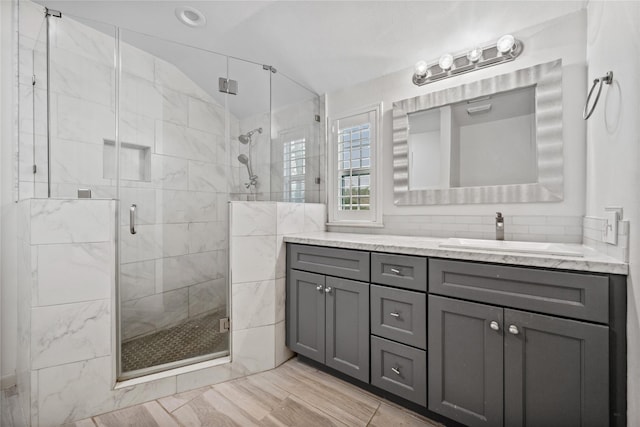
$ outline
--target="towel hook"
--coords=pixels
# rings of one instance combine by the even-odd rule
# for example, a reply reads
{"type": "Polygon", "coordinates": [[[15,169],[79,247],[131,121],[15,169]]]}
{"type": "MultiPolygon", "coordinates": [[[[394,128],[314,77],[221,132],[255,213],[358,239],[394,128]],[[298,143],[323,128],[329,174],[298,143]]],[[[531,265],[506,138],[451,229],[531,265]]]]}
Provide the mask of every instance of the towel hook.
{"type": "Polygon", "coordinates": [[[594,111],[600,97],[603,83],[610,85],[613,80],[613,72],[609,71],[605,76],[600,78],[596,78],[593,82],[593,84],[589,92],[583,112],[583,119],[586,120],[591,116],[594,111]],[[597,95],[591,108],[589,110],[589,103],[592,95],[599,82],[597,95]]]}

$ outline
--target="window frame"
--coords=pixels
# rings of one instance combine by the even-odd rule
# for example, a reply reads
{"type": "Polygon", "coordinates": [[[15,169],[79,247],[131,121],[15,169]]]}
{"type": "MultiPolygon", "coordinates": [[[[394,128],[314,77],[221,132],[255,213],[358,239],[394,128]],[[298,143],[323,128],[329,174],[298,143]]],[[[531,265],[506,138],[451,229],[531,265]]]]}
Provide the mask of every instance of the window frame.
{"type": "Polygon", "coordinates": [[[328,213],[328,226],[368,227],[383,227],[382,218],[382,153],[382,102],[375,104],[361,107],[338,114],[328,120],[329,125],[327,129],[328,137],[328,177],[327,181],[328,213]],[[338,201],[340,194],[338,159],[338,129],[340,121],[364,114],[372,114],[370,130],[370,178],[369,191],[370,205],[369,210],[339,210],[338,201]]]}

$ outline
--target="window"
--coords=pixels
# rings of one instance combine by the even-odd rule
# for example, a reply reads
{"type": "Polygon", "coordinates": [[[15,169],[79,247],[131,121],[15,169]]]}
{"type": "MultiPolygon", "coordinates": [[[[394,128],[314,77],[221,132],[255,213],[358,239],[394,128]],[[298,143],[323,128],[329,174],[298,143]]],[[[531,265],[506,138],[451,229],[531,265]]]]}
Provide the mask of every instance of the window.
{"type": "Polygon", "coordinates": [[[293,202],[305,202],[305,171],[306,165],[305,161],[306,141],[304,137],[293,139],[289,138],[284,140],[283,153],[283,181],[284,201],[293,202]]]}
{"type": "Polygon", "coordinates": [[[381,210],[379,206],[380,200],[376,196],[376,187],[379,181],[378,175],[380,171],[376,167],[376,161],[379,157],[377,152],[381,146],[378,141],[379,131],[379,121],[381,106],[375,106],[357,111],[332,121],[330,151],[330,172],[331,176],[329,193],[330,223],[334,225],[365,225],[369,226],[381,224],[381,210]]]}

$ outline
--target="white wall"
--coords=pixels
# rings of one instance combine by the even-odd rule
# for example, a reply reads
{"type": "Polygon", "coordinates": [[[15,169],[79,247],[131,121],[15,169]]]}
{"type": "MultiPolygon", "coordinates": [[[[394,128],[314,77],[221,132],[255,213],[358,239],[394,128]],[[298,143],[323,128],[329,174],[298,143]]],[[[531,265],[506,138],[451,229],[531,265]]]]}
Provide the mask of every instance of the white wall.
{"type": "MultiPolygon", "coordinates": [[[[327,94],[327,111],[330,119],[347,110],[383,101],[383,179],[384,215],[480,215],[493,214],[499,210],[507,215],[541,215],[580,216],[584,215],[585,186],[584,182],[585,168],[585,126],[580,116],[586,81],[585,61],[586,29],[586,13],[581,11],[514,33],[525,45],[524,52],[516,61],[418,87],[411,82],[413,66],[401,71],[352,87],[327,94]],[[501,74],[554,60],[559,58],[563,60],[563,102],[565,199],[559,203],[533,203],[529,204],[399,207],[393,205],[392,102],[501,74]]],[[[458,46],[461,50],[486,41],[469,39],[467,46],[458,46]]],[[[437,58],[424,58],[430,63],[437,58]]]]}
{"type": "Polygon", "coordinates": [[[605,89],[595,112],[588,122],[587,145],[587,184],[586,215],[601,217],[606,206],[620,206],[624,208],[624,217],[630,221],[630,273],[628,281],[628,356],[628,425],[640,425],[640,218],[640,194],[637,186],[640,181],[640,79],[640,28],[637,24],[640,20],[640,2],[599,1],[591,1],[588,6],[587,57],[589,69],[589,81],[602,76],[608,71],[614,71],[614,83],[605,89]]]}
{"type": "Polygon", "coordinates": [[[0,332],[0,353],[2,386],[9,386],[15,383],[17,316],[17,271],[16,254],[17,240],[15,223],[16,219],[16,206],[13,201],[14,143],[14,86],[15,67],[14,55],[16,50],[13,45],[15,27],[13,23],[14,2],[4,1],[0,3],[0,109],[1,113],[0,128],[0,240],[1,244],[0,275],[0,311],[2,328],[0,332]]]}

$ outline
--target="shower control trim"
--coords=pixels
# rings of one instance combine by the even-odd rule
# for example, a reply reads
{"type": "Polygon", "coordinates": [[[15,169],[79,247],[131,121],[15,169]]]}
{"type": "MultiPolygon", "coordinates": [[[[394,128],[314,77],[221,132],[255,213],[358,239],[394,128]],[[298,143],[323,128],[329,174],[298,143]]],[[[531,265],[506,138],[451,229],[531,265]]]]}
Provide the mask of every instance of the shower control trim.
{"type": "Polygon", "coordinates": [[[136,211],[137,207],[135,203],[130,206],[129,212],[130,226],[130,234],[136,234],[137,232],[136,228],[135,227],[135,221],[136,211]]]}

